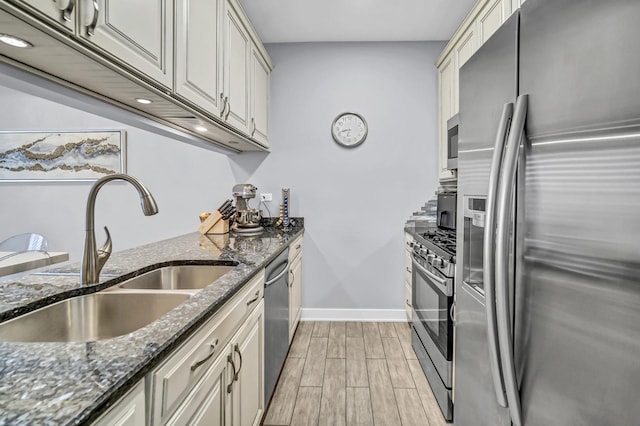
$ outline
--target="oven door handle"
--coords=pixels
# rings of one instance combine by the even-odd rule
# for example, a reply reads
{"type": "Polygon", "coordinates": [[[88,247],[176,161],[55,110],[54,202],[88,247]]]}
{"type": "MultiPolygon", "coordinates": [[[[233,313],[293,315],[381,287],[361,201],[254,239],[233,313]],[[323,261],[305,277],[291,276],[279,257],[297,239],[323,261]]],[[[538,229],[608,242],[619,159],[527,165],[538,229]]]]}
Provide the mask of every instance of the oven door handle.
{"type": "Polygon", "coordinates": [[[449,279],[444,279],[439,277],[428,270],[421,265],[421,264],[416,261],[414,253],[413,255],[412,253],[411,258],[413,266],[418,268],[418,270],[424,274],[434,282],[446,296],[451,296],[453,295],[451,283],[449,279]]]}

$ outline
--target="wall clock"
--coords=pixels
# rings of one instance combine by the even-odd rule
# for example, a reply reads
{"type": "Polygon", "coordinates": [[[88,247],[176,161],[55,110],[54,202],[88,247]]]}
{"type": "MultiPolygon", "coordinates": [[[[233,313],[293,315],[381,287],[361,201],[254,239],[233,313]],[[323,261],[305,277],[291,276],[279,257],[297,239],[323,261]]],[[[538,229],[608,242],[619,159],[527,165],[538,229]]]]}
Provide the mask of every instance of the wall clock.
{"type": "Polygon", "coordinates": [[[345,112],[338,115],[333,121],[331,128],[331,132],[334,140],[339,144],[346,147],[355,147],[363,143],[367,136],[368,130],[368,126],[364,118],[360,114],[349,112],[345,112]]]}

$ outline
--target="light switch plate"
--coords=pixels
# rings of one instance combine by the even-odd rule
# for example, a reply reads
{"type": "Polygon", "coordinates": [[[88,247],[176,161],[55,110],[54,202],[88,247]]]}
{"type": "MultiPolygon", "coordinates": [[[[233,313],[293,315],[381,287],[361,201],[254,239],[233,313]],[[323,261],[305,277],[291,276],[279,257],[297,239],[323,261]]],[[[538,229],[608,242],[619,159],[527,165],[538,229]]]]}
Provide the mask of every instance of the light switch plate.
{"type": "Polygon", "coordinates": [[[273,200],[273,198],[272,193],[261,193],[260,196],[260,200],[263,202],[269,202],[273,200]]]}

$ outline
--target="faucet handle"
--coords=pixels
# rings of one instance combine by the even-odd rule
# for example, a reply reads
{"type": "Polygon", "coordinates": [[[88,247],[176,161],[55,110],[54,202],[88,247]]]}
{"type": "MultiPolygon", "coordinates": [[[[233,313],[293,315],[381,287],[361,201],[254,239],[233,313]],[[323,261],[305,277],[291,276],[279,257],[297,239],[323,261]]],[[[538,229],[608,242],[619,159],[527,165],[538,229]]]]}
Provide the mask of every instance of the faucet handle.
{"type": "Polygon", "coordinates": [[[97,273],[99,273],[106,262],[110,256],[112,252],[112,242],[110,234],[108,229],[105,225],[104,229],[106,233],[107,237],[106,241],[102,247],[97,250],[97,273]]]}

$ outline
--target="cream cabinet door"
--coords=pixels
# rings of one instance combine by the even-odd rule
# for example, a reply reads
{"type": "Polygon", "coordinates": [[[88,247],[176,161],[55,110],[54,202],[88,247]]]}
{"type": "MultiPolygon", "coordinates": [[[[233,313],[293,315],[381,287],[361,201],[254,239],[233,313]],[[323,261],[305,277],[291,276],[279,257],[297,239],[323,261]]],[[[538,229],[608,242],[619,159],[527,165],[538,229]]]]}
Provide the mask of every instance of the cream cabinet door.
{"type": "Polygon", "coordinates": [[[135,69],[168,88],[173,87],[173,1],[169,0],[78,0],[81,16],[78,31],[80,35],[121,63],[135,69]]]}
{"type": "Polygon", "coordinates": [[[440,179],[453,177],[451,171],[447,169],[447,156],[448,152],[447,145],[447,120],[455,114],[455,108],[457,101],[457,83],[456,78],[457,72],[457,68],[455,64],[455,55],[450,55],[439,67],[439,128],[439,175],[440,179]]]}
{"type": "Polygon", "coordinates": [[[405,307],[408,321],[411,321],[412,315],[412,268],[413,268],[411,259],[412,251],[411,244],[414,240],[411,234],[405,233],[405,281],[405,307]]]}
{"type": "Polygon", "coordinates": [[[224,57],[224,96],[228,99],[224,116],[226,122],[245,134],[249,133],[250,112],[249,91],[251,40],[233,4],[227,1],[225,14],[224,57]]]}
{"type": "Polygon", "coordinates": [[[146,424],[145,397],[145,393],[144,380],[142,380],[128,393],[94,423],[93,426],[138,426],[146,424]]]}
{"type": "Polygon", "coordinates": [[[412,308],[412,289],[411,285],[405,285],[405,306],[407,318],[407,322],[411,322],[412,318],[413,311],[412,308]]]}
{"type": "Polygon", "coordinates": [[[214,115],[219,116],[222,108],[222,63],[223,57],[221,40],[223,33],[221,27],[223,22],[224,0],[176,0],[176,31],[175,50],[176,54],[175,85],[175,92],[182,97],[204,109],[214,115]]]}
{"type": "Polygon", "coordinates": [[[262,299],[231,342],[232,356],[234,360],[236,371],[232,384],[232,405],[231,424],[235,426],[259,426],[264,410],[264,303],[262,299]]]}
{"type": "Polygon", "coordinates": [[[229,352],[224,350],[216,359],[205,374],[201,380],[194,388],[166,424],[168,426],[180,426],[184,425],[203,426],[220,426],[227,423],[226,418],[228,415],[228,407],[227,388],[229,380],[229,352]]]}
{"type": "Polygon", "coordinates": [[[251,118],[250,137],[265,146],[269,147],[268,138],[269,82],[270,70],[258,50],[253,46],[251,57],[251,84],[250,88],[251,98],[251,118]]]}
{"type": "Polygon", "coordinates": [[[479,41],[479,45],[484,44],[488,39],[502,24],[510,16],[512,7],[511,0],[490,0],[487,4],[481,11],[476,20],[476,30],[478,34],[479,41]]]}
{"type": "Polygon", "coordinates": [[[289,341],[291,342],[297,326],[300,320],[302,303],[302,252],[294,260],[290,267],[289,286],[290,284],[289,293],[289,341]]]}
{"type": "Polygon", "coordinates": [[[21,6],[21,7],[41,17],[50,22],[53,22],[60,27],[73,32],[75,28],[76,4],[76,0],[23,0],[18,2],[21,6]]]}
{"type": "Polygon", "coordinates": [[[456,67],[456,74],[454,80],[456,87],[455,93],[456,93],[454,101],[455,102],[454,109],[454,114],[459,112],[459,70],[475,52],[478,49],[475,26],[472,26],[465,31],[454,48],[455,61],[456,67]]]}

